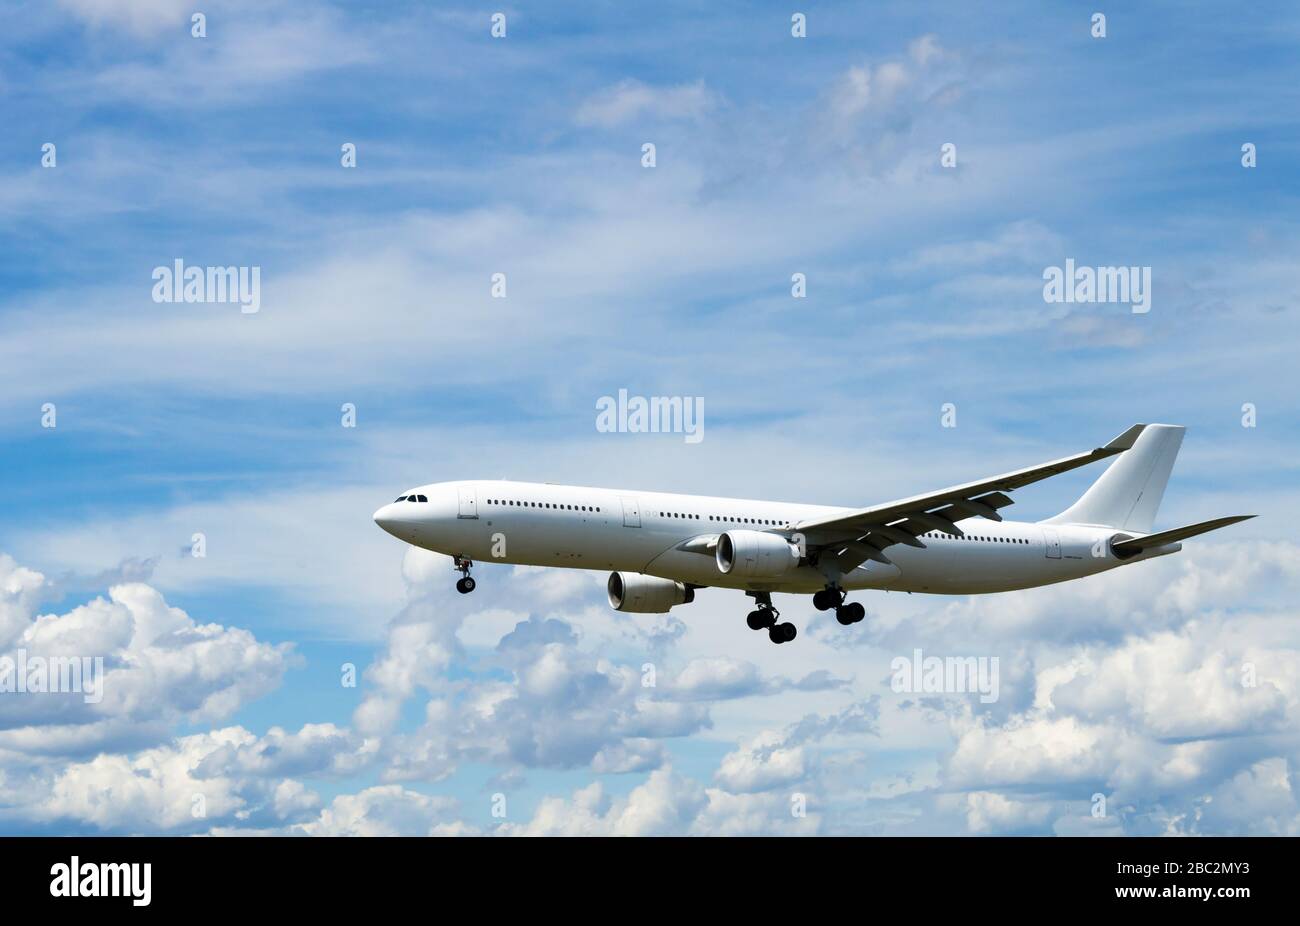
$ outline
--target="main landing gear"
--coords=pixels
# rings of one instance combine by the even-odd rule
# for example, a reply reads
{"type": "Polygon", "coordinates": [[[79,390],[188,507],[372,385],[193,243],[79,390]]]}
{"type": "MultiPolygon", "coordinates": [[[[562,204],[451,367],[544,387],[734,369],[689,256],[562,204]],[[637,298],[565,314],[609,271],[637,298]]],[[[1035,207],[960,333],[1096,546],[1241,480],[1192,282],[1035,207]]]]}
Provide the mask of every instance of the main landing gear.
{"type": "Polygon", "coordinates": [[[865,616],[865,607],[859,602],[845,603],[846,593],[838,587],[830,586],[814,594],[813,599],[814,607],[822,611],[834,609],[836,613],[836,618],[839,623],[846,626],[863,620],[865,616]]]}
{"type": "Polygon", "coordinates": [[[472,561],[458,557],[453,557],[454,568],[458,571],[462,573],[462,578],[456,582],[456,590],[462,594],[467,594],[475,590],[476,583],[469,573],[472,566],[472,561]]]}
{"type": "Polygon", "coordinates": [[[755,599],[756,608],[747,615],[747,624],[753,630],[767,629],[769,637],[773,643],[779,644],[791,641],[796,637],[797,631],[794,625],[788,622],[778,623],[780,615],[776,608],[772,605],[770,592],[747,592],[746,594],[755,599]]]}

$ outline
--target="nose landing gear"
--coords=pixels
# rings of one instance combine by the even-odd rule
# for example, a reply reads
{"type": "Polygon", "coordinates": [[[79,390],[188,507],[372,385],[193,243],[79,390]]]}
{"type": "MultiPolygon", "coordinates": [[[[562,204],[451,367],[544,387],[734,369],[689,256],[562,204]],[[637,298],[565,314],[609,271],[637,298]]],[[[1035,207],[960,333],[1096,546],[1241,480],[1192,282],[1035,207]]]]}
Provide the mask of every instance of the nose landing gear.
{"type": "Polygon", "coordinates": [[[457,591],[462,594],[466,594],[474,591],[476,584],[475,580],[469,575],[472,565],[472,561],[458,557],[453,557],[454,568],[458,571],[462,573],[462,578],[457,581],[456,586],[457,591]]]}
{"type": "Polygon", "coordinates": [[[756,608],[747,615],[747,624],[753,630],[767,629],[770,640],[774,643],[779,644],[791,641],[797,636],[797,628],[790,622],[779,623],[780,613],[772,604],[769,592],[747,592],[746,594],[755,599],[756,608]]]}

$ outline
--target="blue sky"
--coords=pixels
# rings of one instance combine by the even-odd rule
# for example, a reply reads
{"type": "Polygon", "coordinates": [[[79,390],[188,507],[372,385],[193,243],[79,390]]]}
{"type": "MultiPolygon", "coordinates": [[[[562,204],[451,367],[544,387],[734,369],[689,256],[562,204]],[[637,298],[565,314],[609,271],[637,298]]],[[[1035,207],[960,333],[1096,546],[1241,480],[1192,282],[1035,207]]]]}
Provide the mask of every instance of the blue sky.
{"type": "MultiPolygon", "coordinates": [[[[1294,832],[1297,698],[1295,596],[1300,557],[1287,529],[1296,510],[1297,13],[1289,4],[1115,7],[1099,40],[1078,5],[822,4],[807,8],[808,38],[790,37],[791,7],[731,4],[463,6],[230,2],[205,5],[207,37],[190,37],[190,6],[167,0],[10,3],[0,15],[0,216],[7,246],[0,253],[0,651],[68,645],[108,655],[122,682],[101,707],[0,704],[0,824],[5,832],[1294,832]],[[865,595],[869,620],[845,632],[795,599],[784,604],[802,637],[778,651],[743,628],[744,599],[716,591],[663,619],[610,613],[599,576],[484,567],[473,598],[455,595],[446,562],[407,553],[370,523],[370,512],[408,485],[458,478],[512,478],[847,504],[873,503],[1083,450],[1139,421],[1174,421],[1190,429],[1158,521],[1164,527],[1235,512],[1267,515],[1167,559],[1074,586],[971,600],[865,595]],[[918,644],[933,652],[999,654],[1005,695],[991,707],[956,696],[920,704],[888,690],[888,660],[918,644]],[[706,440],[596,431],[595,401],[618,392],[704,397],[706,440]],[[174,262],[261,267],[261,308],[153,302],[151,272],[174,262]],[[1152,306],[1045,303],[1041,273],[1065,262],[1152,267],[1152,306]],[[652,698],[637,694],[647,661],[663,680],[652,698]],[[1266,681],[1248,691],[1233,683],[1245,661],[1266,681]],[[1098,821],[1088,810],[1097,791],[1121,809],[1098,821]],[[490,298],[491,274],[507,274],[508,298],[490,298]],[[807,274],[808,298],[790,298],[794,272],[807,274]],[[793,792],[808,795],[808,817],[788,813],[793,792]],[[132,800],[96,799],[144,779],[132,800]],[[207,536],[207,557],[188,555],[193,532],[207,536]],[[341,664],[357,666],[358,687],[339,685],[341,664]],[[193,793],[209,796],[207,817],[189,814],[193,793]],[[490,795],[507,795],[507,817],[491,817],[490,795]],[[339,426],[343,403],[356,405],[357,428],[339,426]],[[342,144],[356,144],[357,168],[340,166],[342,144]],[[488,34],[497,9],[506,13],[506,38],[488,34]],[[944,403],[957,406],[957,428],[939,426],[944,403]],[[1257,146],[1258,167],[1242,167],[1242,144],[1257,146]],[[43,404],[57,406],[57,428],[41,427],[43,404]],[[43,144],[57,145],[57,167],[41,167],[43,144]],[[956,168],[939,165],[943,144],[956,145],[956,168]]],[[[1018,493],[1014,517],[1046,517],[1066,507],[1097,474],[1086,469],[1018,493]]]]}

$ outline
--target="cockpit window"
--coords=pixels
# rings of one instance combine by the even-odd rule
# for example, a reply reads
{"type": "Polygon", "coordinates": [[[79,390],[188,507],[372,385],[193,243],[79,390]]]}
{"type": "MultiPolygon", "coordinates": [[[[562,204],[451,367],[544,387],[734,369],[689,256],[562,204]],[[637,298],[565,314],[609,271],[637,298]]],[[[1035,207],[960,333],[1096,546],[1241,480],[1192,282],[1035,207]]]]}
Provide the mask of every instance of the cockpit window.
{"type": "Polygon", "coordinates": [[[395,503],[405,501],[408,497],[404,495],[395,499],[395,503]]]}
{"type": "Polygon", "coordinates": [[[424,495],[418,495],[417,498],[419,502],[424,503],[428,501],[427,497],[424,495]]]}

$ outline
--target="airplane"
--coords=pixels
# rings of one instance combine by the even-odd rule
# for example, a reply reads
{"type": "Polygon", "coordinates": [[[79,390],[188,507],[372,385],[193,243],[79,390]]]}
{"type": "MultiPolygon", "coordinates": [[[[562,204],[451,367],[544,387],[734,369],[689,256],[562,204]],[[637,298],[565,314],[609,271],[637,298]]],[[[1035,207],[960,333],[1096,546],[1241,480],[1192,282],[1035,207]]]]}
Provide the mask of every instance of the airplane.
{"type": "Polygon", "coordinates": [[[798,632],[772,605],[772,592],[809,594],[817,611],[833,610],[840,624],[851,625],[866,617],[862,603],[846,601],[849,591],[878,590],[957,595],[1005,592],[1073,580],[1177,552],[1184,540],[1255,516],[1230,516],[1154,533],[1150,532],[1186,428],[1163,424],[1136,424],[1108,443],[1093,450],[992,477],[865,508],[848,508],[758,500],[496,480],[440,482],[411,489],[373,513],[379,527],[406,543],[451,556],[461,594],[476,588],[470,572],[475,561],[612,571],[605,586],[610,605],[619,612],[662,613],[693,601],[697,588],[717,587],[741,590],[755,601],[746,623],[778,644],[793,640],[798,632]],[[999,512],[1013,503],[1007,492],[1112,456],[1114,461],[1074,504],[1054,517],[1033,523],[1005,520],[999,512]]]}

